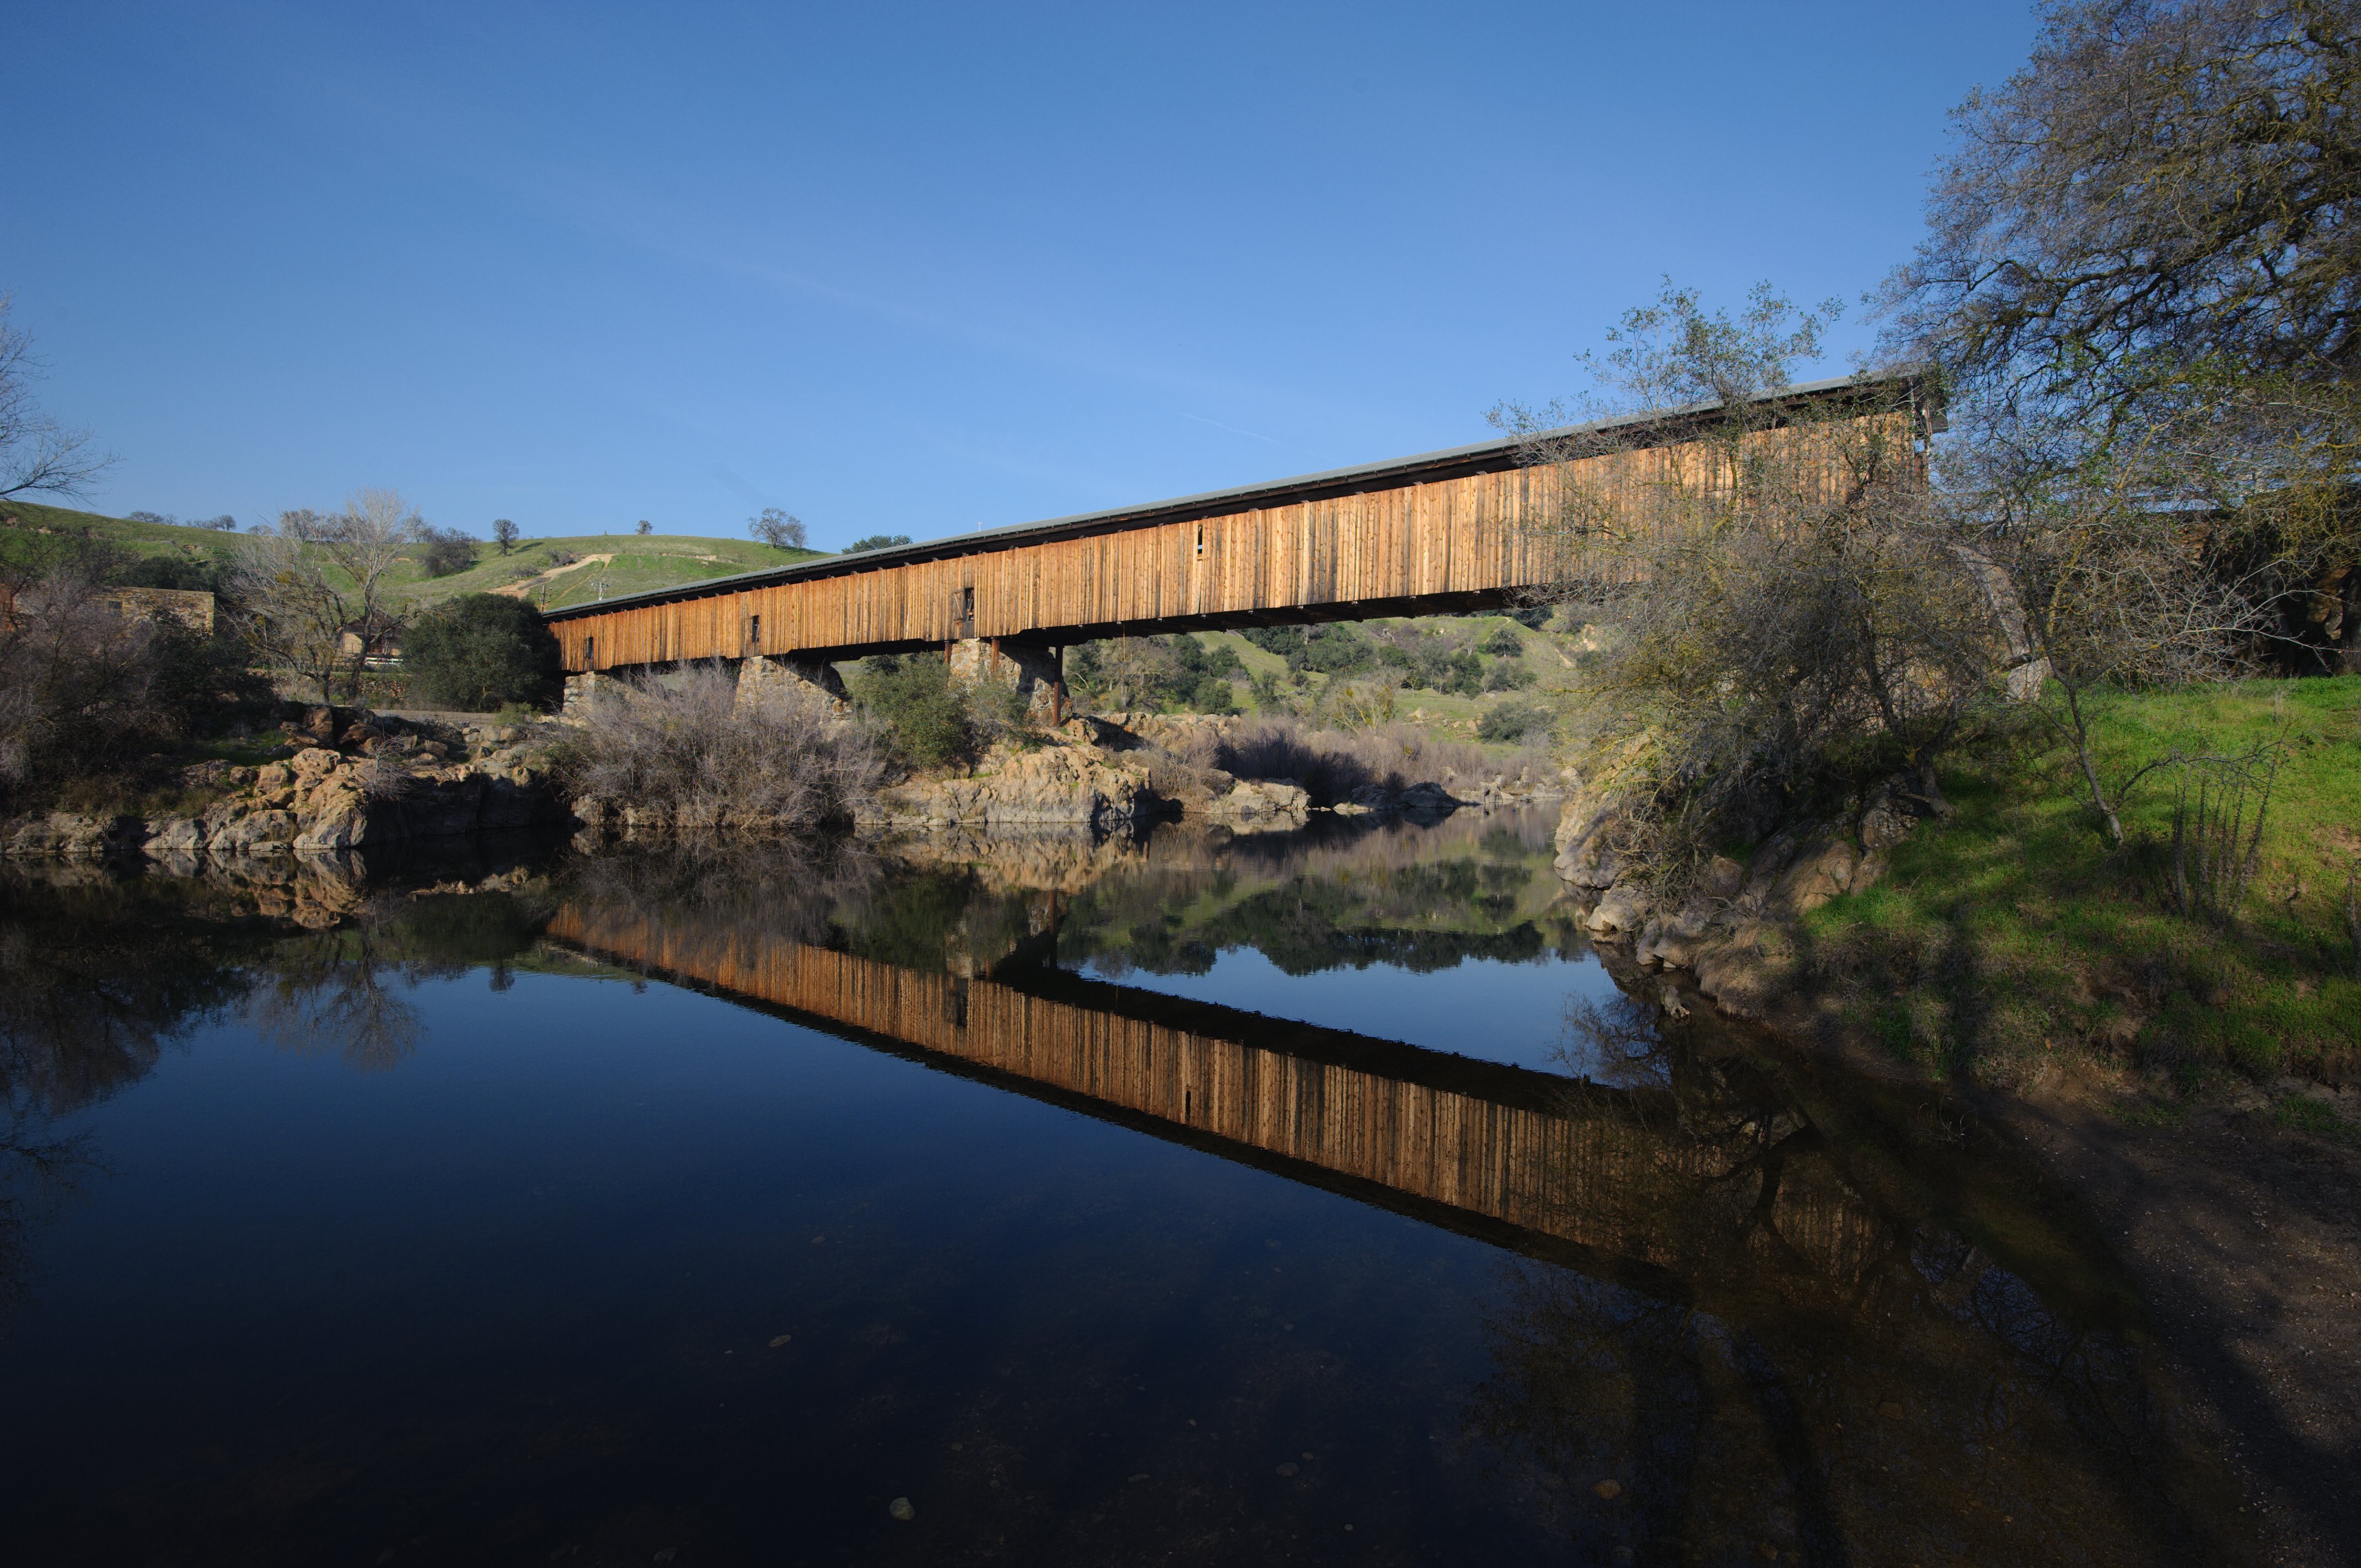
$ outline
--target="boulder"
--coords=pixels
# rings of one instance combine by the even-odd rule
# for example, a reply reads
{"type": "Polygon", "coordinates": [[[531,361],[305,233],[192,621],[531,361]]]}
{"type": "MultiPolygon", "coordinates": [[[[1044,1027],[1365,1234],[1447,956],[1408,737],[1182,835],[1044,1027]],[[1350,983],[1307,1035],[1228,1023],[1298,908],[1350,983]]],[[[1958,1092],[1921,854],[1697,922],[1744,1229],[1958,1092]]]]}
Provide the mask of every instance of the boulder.
{"type": "Polygon", "coordinates": [[[1428,822],[1439,820],[1455,811],[1465,803],[1441,784],[1422,781],[1404,790],[1400,796],[1400,811],[1413,820],[1428,822]]]}
{"type": "Polygon", "coordinates": [[[1700,896],[1713,901],[1727,901],[1734,898],[1742,891],[1746,879],[1746,868],[1731,857],[1717,855],[1708,864],[1698,880],[1697,892],[1700,896]]]}
{"type": "Polygon", "coordinates": [[[1803,842],[1771,890],[1772,905],[1795,916],[1808,913],[1850,890],[1861,859],[1859,851],[1844,839],[1822,836],[1803,842]]]}
{"type": "Polygon", "coordinates": [[[208,836],[205,822],[201,818],[167,818],[149,820],[143,852],[153,858],[159,858],[167,853],[192,853],[205,848],[208,836]]]}
{"type": "Polygon", "coordinates": [[[1725,1012],[1742,1017],[1763,1017],[1791,981],[1795,959],[1793,949],[1775,925],[1757,920],[1744,920],[1725,937],[1697,946],[1690,965],[1699,991],[1725,1012]]]}
{"type": "Polygon", "coordinates": [[[1627,885],[1609,888],[1594,907],[1586,923],[1593,933],[1631,932],[1640,930],[1650,912],[1651,899],[1644,890],[1627,885]]]}
{"type": "Polygon", "coordinates": [[[1559,851],[1553,864],[1557,875],[1571,885],[1587,889],[1605,889],[1614,884],[1622,869],[1622,860],[1610,843],[1621,816],[1613,802],[1595,799],[1578,791],[1563,810],[1555,837],[1559,851]]]}
{"type": "Polygon", "coordinates": [[[1672,914],[1648,921],[1637,946],[1636,956],[1642,962],[1653,961],[1673,967],[1690,967],[1700,945],[1707,939],[1721,915],[1722,905],[1708,895],[1699,893],[1672,914]]]}
{"type": "Polygon", "coordinates": [[[1142,771],[1111,764],[1093,747],[1054,744],[1007,757],[996,771],[970,779],[915,780],[884,791],[860,817],[863,822],[899,827],[936,828],[962,823],[1021,826],[1077,826],[1102,831],[1146,815],[1152,802],[1142,771]]]}
{"type": "Polygon", "coordinates": [[[210,811],[206,818],[210,832],[205,848],[209,853],[243,853],[269,852],[291,849],[299,829],[297,818],[288,809],[269,808],[226,814],[218,821],[210,811]]]}
{"type": "Polygon", "coordinates": [[[68,813],[51,813],[13,820],[0,829],[0,842],[9,857],[88,859],[135,849],[144,833],[144,824],[136,817],[68,813]]]}
{"type": "Polygon", "coordinates": [[[1307,821],[1311,800],[1307,791],[1287,781],[1238,782],[1227,794],[1211,802],[1203,813],[1208,820],[1232,827],[1235,830],[1263,831],[1292,829],[1307,821]]]}

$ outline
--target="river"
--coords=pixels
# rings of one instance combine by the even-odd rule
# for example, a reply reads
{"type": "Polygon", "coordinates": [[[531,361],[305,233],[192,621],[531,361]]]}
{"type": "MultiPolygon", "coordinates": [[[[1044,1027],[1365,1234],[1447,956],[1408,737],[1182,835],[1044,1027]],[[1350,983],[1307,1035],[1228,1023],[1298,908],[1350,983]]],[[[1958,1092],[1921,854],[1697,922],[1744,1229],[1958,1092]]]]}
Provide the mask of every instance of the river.
{"type": "Polygon", "coordinates": [[[2150,1371],[2143,1308],[2092,1228],[1956,1101],[1819,1064],[1706,1015],[1665,1016],[1653,981],[1594,952],[1551,877],[1548,817],[1504,812],[1234,839],[1174,824],[1139,839],[616,851],[489,842],[438,861],[0,871],[0,1026],[10,1119],[0,1163],[0,1539],[19,1563],[2136,1563],[2220,1561],[2243,1550],[2224,1483],[2177,1442],[2177,1415],[2150,1371]]]}

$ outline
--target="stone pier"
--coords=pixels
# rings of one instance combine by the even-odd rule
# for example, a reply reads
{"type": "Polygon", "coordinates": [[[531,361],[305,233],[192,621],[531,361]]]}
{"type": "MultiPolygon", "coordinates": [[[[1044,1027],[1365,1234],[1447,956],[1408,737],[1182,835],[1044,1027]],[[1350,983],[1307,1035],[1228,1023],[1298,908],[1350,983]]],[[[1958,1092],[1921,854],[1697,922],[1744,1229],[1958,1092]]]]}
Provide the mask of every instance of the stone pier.
{"type": "Polygon", "coordinates": [[[968,639],[950,644],[948,659],[953,676],[973,682],[994,682],[1011,686],[1026,697],[1027,722],[1045,727],[1057,725],[1066,718],[1066,694],[1062,679],[1062,649],[996,639],[968,639]]]}
{"type": "Polygon", "coordinates": [[[600,687],[612,678],[594,670],[568,675],[564,679],[561,717],[581,718],[596,700],[600,687]]]}
{"type": "Polygon", "coordinates": [[[752,692],[803,688],[820,694],[840,710],[849,706],[849,695],[835,666],[828,663],[798,661],[766,655],[754,655],[740,660],[738,687],[741,702],[752,692]]]}

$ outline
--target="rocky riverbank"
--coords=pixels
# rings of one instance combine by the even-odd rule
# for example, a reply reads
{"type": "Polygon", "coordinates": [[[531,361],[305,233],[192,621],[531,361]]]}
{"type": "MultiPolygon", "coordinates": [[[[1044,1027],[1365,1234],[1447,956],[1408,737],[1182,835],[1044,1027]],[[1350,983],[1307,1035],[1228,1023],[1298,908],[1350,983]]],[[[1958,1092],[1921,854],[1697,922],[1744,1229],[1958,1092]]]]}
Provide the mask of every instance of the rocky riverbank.
{"type": "Polygon", "coordinates": [[[1620,848],[1625,811],[1612,789],[1576,785],[1560,818],[1554,870],[1588,904],[1585,923],[1597,938],[1629,943],[1642,968],[1670,971],[1663,993],[1667,1008],[1682,1010],[1681,974],[1701,995],[1733,1015],[1762,1019],[1795,998],[1797,981],[1795,921],[1839,894],[1868,889],[1886,873],[1889,850],[1938,808],[1896,779],[1874,791],[1854,819],[1806,821],[1782,828],[1756,847],[1745,861],[1718,856],[1678,900],[1664,898],[1620,848]]]}
{"type": "Polygon", "coordinates": [[[1393,787],[1370,784],[1342,801],[1318,802],[1298,779],[1242,777],[1200,760],[1218,753],[1222,738],[1240,722],[1232,717],[1118,714],[1073,719],[1049,733],[997,744],[963,777],[917,777],[882,791],[860,817],[863,826],[897,831],[1067,827],[1104,833],[1161,817],[1206,822],[1241,833],[1290,830],[1303,826],[1314,810],[1435,819],[1461,806],[1521,804],[1555,794],[1558,781],[1497,774],[1393,787]]]}
{"type": "MultiPolygon", "coordinates": [[[[49,812],[0,820],[0,856],[70,859],[331,852],[510,829],[574,826],[587,833],[586,846],[613,837],[677,830],[663,808],[631,801],[567,796],[555,762],[566,724],[443,724],[353,709],[313,708],[272,757],[248,763],[215,759],[156,770],[144,809],[49,812]]],[[[853,803],[854,824],[864,831],[899,834],[1060,829],[1103,835],[1176,817],[1246,834],[1301,828],[1316,810],[1433,822],[1464,806],[1526,806],[1562,794],[1563,781],[1525,771],[1356,784],[1341,798],[1317,798],[1298,778],[1243,777],[1208,762],[1240,722],[1235,718],[1120,714],[1073,719],[1049,732],[1026,732],[999,740],[965,772],[912,774],[853,803]]]]}
{"type": "Polygon", "coordinates": [[[159,791],[172,805],[155,814],[57,811],[0,820],[0,853],[16,859],[315,854],[560,824],[568,819],[553,778],[546,726],[445,725],[340,708],[311,709],[280,757],[249,765],[211,759],[177,768],[159,791]]]}

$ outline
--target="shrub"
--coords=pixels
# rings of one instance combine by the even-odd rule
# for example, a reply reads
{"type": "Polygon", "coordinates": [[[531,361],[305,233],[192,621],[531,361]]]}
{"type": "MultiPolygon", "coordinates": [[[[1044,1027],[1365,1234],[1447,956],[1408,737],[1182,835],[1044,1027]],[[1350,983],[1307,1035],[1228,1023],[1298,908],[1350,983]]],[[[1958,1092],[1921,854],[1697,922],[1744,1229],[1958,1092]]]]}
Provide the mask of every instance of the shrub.
{"type": "Polygon", "coordinates": [[[1173,707],[1216,713],[1235,711],[1226,677],[1243,667],[1235,648],[1221,642],[1209,648],[1192,635],[1173,634],[1155,637],[1106,639],[1078,644],[1067,656],[1066,676],[1069,691],[1098,708],[1119,710],[1173,707]]]}
{"type": "Polygon", "coordinates": [[[819,694],[794,683],[774,683],[741,693],[733,675],[714,666],[699,666],[664,675],[615,682],[589,704],[566,770],[577,795],[630,808],[675,828],[801,830],[847,819],[875,786],[881,773],[877,746],[870,733],[819,694]]]}
{"type": "Polygon", "coordinates": [[[1488,743],[1522,743],[1546,735],[1555,721],[1555,711],[1547,704],[1533,698],[1510,697],[1483,712],[1477,722],[1477,739],[1488,743]]]}
{"type": "Polygon", "coordinates": [[[544,705],[555,699],[562,677],[558,644],[537,613],[519,599],[489,593],[458,596],[421,619],[404,639],[404,664],[423,702],[470,711],[489,711],[513,702],[544,705]]]}
{"type": "Polygon", "coordinates": [[[268,685],[246,673],[243,651],[234,642],[119,612],[87,569],[70,564],[34,579],[0,584],[0,803],[33,805],[71,782],[94,787],[160,744],[269,712],[268,685]]]}
{"type": "Polygon", "coordinates": [[[1505,625],[1498,628],[1477,647],[1479,652],[1503,658],[1520,658],[1523,652],[1523,642],[1510,628],[1505,625]]]}
{"type": "Polygon", "coordinates": [[[467,570],[476,565],[477,541],[458,529],[439,529],[429,526],[422,529],[420,564],[430,577],[442,577],[467,570]]]}
{"type": "Polygon", "coordinates": [[[1371,668],[1379,658],[1378,646],[1359,628],[1346,622],[1289,628],[1257,628],[1245,630],[1242,634],[1257,646],[1286,658],[1290,670],[1346,674],[1371,668]]]}
{"type": "Polygon", "coordinates": [[[911,536],[905,534],[893,534],[878,533],[857,539],[844,547],[843,554],[848,554],[907,545],[913,542],[911,536]]]}
{"type": "Polygon", "coordinates": [[[1350,732],[1314,729],[1291,717],[1262,717],[1248,720],[1207,746],[1206,754],[1188,759],[1247,779],[1290,779],[1306,788],[1316,805],[1334,805],[1369,786],[1396,790],[1486,768],[1490,762],[1477,746],[1434,739],[1411,726],[1393,726],[1350,732]]]}
{"type": "Polygon", "coordinates": [[[1405,685],[1440,692],[1473,696],[1481,688],[1483,663],[1475,652],[1455,645],[1454,641],[1418,629],[1402,629],[1370,644],[1370,652],[1378,664],[1402,671],[1405,685]]]}
{"type": "Polygon", "coordinates": [[[1524,690],[1537,685],[1538,677],[1521,662],[1503,661],[1494,664],[1486,674],[1481,690],[1489,693],[1524,690]]]}
{"type": "Polygon", "coordinates": [[[1206,714],[1229,714],[1236,711],[1233,684],[1223,674],[1207,674],[1198,681],[1190,696],[1189,707],[1195,712],[1206,714]]]}
{"type": "Polygon", "coordinates": [[[941,658],[926,654],[875,657],[862,662],[851,683],[852,696],[863,713],[882,728],[895,760],[909,767],[937,767],[972,755],[978,738],[966,694],[941,658]]]}

